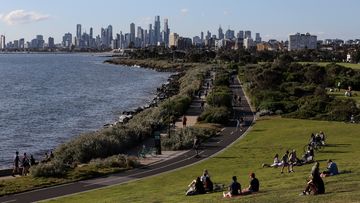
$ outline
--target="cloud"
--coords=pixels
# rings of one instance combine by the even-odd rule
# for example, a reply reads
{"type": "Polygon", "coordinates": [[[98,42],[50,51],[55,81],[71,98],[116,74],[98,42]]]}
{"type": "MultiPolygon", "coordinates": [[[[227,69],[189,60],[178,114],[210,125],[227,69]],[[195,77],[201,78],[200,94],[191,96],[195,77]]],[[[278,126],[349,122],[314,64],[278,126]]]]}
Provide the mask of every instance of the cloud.
{"type": "Polygon", "coordinates": [[[23,10],[19,9],[21,10],[15,10],[10,12],[6,14],[1,14],[0,17],[1,20],[9,25],[26,24],[34,22],[36,22],[48,19],[50,15],[46,15],[42,14],[32,11],[27,11],[23,10]]]}
{"type": "Polygon", "coordinates": [[[184,15],[186,15],[189,11],[189,9],[185,8],[181,9],[180,12],[184,15]]]}

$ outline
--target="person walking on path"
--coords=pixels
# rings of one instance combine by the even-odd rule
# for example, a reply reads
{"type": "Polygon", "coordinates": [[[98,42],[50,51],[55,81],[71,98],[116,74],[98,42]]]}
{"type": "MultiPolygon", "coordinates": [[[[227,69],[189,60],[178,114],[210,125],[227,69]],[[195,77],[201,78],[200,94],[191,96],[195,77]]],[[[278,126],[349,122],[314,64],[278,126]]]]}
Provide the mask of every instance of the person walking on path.
{"type": "Polygon", "coordinates": [[[183,127],[184,129],[186,127],[187,121],[187,117],[184,115],[182,119],[183,127]]]}
{"type": "Polygon", "coordinates": [[[19,161],[20,163],[19,153],[17,150],[14,158],[14,167],[12,172],[12,176],[15,177],[15,175],[19,173],[19,161]]]}
{"type": "Polygon", "coordinates": [[[205,101],[202,100],[200,103],[200,109],[203,110],[204,110],[205,101]]]}
{"type": "Polygon", "coordinates": [[[30,163],[29,158],[28,158],[26,153],[24,153],[24,155],[22,159],[22,166],[23,168],[22,175],[25,176],[29,173],[30,163]]]}
{"type": "Polygon", "coordinates": [[[198,137],[196,136],[195,135],[193,143],[193,147],[196,153],[195,157],[199,157],[199,153],[200,141],[198,137]]]}

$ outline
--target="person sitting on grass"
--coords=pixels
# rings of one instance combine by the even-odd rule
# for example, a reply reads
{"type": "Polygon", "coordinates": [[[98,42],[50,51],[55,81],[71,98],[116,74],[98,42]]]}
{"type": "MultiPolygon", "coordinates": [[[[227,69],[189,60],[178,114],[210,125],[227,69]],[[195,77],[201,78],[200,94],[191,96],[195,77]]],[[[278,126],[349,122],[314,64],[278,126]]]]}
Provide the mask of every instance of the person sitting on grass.
{"type": "Polygon", "coordinates": [[[323,131],[321,131],[320,130],[319,135],[321,139],[321,143],[322,145],[326,145],[325,141],[326,137],[323,131]]]}
{"type": "Polygon", "coordinates": [[[203,183],[200,179],[200,177],[197,177],[195,181],[194,179],[188,186],[189,188],[186,193],[187,196],[191,195],[204,194],[205,194],[205,189],[203,183]]]}
{"type": "Polygon", "coordinates": [[[255,177],[255,173],[251,173],[250,175],[250,179],[251,179],[249,187],[243,190],[242,191],[242,195],[245,195],[250,194],[256,192],[260,191],[259,190],[259,180],[255,177]]]}
{"type": "Polygon", "coordinates": [[[315,162],[314,166],[312,168],[311,173],[310,180],[308,180],[307,185],[305,189],[300,195],[307,195],[313,193],[314,195],[323,194],[325,193],[325,188],[324,183],[321,177],[320,178],[319,167],[319,162],[315,162]]]}
{"type": "Polygon", "coordinates": [[[277,167],[282,166],[282,162],[279,160],[279,156],[280,155],[276,154],[275,153],[274,160],[273,164],[269,165],[271,164],[267,164],[263,163],[262,166],[263,167],[277,167]]]}
{"type": "Polygon", "coordinates": [[[205,185],[204,183],[205,192],[212,192],[214,190],[214,186],[212,181],[211,181],[209,176],[208,175],[205,179],[205,185]]]}
{"type": "Polygon", "coordinates": [[[284,168],[287,167],[288,171],[288,173],[292,172],[290,170],[290,164],[288,163],[289,157],[288,159],[289,155],[289,151],[285,151],[287,152],[283,155],[282,160],[282,165],[281,174],[283,174],[284,168]]]}
{"type": "Polygon", "coordinates": [[[229,192],[225,193],[224,191],[223,193],[223,197],[230,197],[230,198],[234,196],[240,195],[241,193],[241,187],[240,183],[237,182],[237,178],[238,177],[234,176],[232,178],[233,181],[229,187],[229,192]]]}
{"type": "Polygon", "coordinates": [[[206,177],[210,177],[210,176],[207,169],[204,169],[203,174],[200,178],[203,183],[205,184],[206,178],[206,177]]]}
{"type": "Polygon", "coordinates": [[[307,148],[307,150],[303,156],[301,162],[303,163],[301,164],[312,163],[314,160],[314,150],[311,144],[309,144],[307,148]]]}
{"type": "Polygon", "coordinates": [[[327,161],[328,165],[327,170],[322,173],[321,176],[321,177],[325,177],[332,176],[340,174],[339,173],[338,169],[337,164],[330,159],[327,161]]]}

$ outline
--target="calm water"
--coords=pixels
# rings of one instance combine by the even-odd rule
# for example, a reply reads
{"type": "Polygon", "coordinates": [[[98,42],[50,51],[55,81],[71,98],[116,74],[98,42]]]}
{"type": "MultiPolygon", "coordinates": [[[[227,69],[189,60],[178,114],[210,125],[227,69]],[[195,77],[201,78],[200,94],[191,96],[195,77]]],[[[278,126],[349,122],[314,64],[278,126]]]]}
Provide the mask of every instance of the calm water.
{"type": "Polygon", "coordinates": [[[105,58],[89,55],[67,54],[10,54],[4,55],[0,54],[0,168],[8,167],[11,163],[16,149],[21,153],[35,154],[37,159],[45,151],[53,148],[76,135],[101,128],[103,124],[114,121],[122,111],[129,110],[145,104],[151,100],[158,87],[167,80],[169,73],[161,73],[146,69],[120,67],[102,63],[105,58]]]}

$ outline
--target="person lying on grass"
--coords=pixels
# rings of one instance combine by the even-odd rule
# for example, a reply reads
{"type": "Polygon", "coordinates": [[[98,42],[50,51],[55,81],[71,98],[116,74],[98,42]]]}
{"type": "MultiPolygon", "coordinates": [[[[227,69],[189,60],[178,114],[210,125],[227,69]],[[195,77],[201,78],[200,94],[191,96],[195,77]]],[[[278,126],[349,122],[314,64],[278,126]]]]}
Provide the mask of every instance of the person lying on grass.
{"type": "Polygon", "coordinates": [[[232,178],[233,181],[229,187],[229,192],[223,192],[223,197],[230,197],[230,198],[234,196],[240,195],[241,193],[241,187],[240,183],[237,182],[237,178],[238,177],[234,176],[232,178]]]}
{"type": "Polygon", "coordinates": [[[248,188],[243,189],[241,194],[243,195],[247,195],[252,193],[260,191],[259,190],[259,180],[255,177],[255,173],[251,173],[250,176],[250,184],[248,188]]]}
{"type": "Polygon", "coordinates": [[[323,171],[323,174],[322,172],[321,177],[325,177],[332,176],[340,174],[339,173],[338,169],[337,164],[330,159],[327,162],[328,166],[326,171],[323,171]]]}
{"type": "Polygon", "coordinates": [[[205,194],[205,190],[204,185],[200,178],[201,177],[197,177],[195,181],[194,179],[188,186],[189,187],[186,193],[187,196],[191,195],[204,194],[205,194]]]}
{"type": "Polygon", "coordinates": [[[273,164],[269,165],[271,164],[267,164],[263,163],[262,166],[263,167],[277,167],[282,166],[283,163],[279,160],[279,155],[277,154],[275,154],[273,164]]]}
{"type": "Polygon", "coordinates": [[[313,193],[314,195],[323,194],[325,193],[325,188],[324,183],[321,177],[320,178],[319,166],[319,162],[315,162],[314,166],[312,168],[311,173],[310,180],[308,180],[307,185],[305,189],[300,195],[307,195],[313,193]]]}

